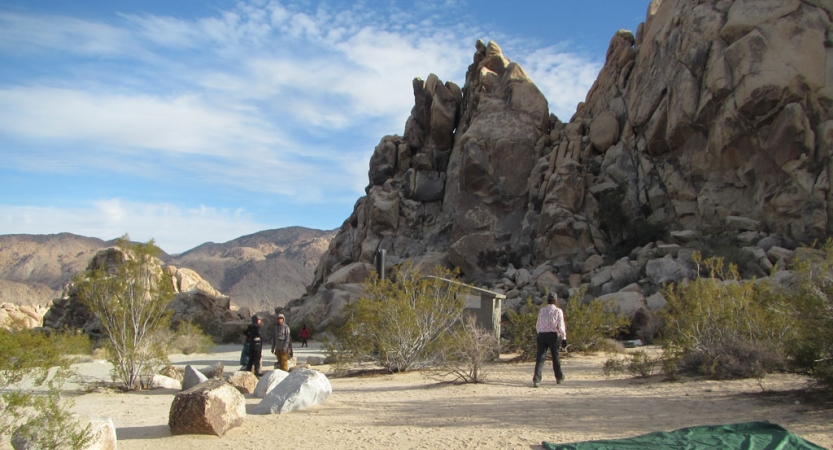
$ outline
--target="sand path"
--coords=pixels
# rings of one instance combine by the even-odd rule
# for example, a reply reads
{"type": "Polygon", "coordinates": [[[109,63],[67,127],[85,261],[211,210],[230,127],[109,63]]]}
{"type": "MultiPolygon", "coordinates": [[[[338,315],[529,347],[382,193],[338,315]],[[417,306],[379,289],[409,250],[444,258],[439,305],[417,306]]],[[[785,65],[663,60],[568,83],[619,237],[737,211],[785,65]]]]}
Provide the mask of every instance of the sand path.
{"type": "MultiPolygon", "coordinates": [[[[277,415],[248,415],[243,425],[222,436],[171,436],[167,425],[168,413],[175,391],[163,390],[129,393],[92,393],[76,397],[76,412],[110,416],[116,424],[120,450],[197,449],[279,449],[283,448],[410,449],[467,448],[474,449],[539,448],[542,440],[564,442],[632,436],[648,432],[700,425],[769,420],[823,447],[833,447],[833,405],[816,404],[799,390],[806,386],[806,378],[794,375],[770,375],[760,385],[756,380],[663,382],[657,377],[645,380],[621,376],[606,378],[600,369],[606,356],[574,356],[563,361],[567,382],[556,386],[551,372],[538,389],[531,388],[532,363],[492,363],[486,385],[442,385],[418,373],[350,378],[330,378],[334,393],[325,404],[303,411],[277,415]]],[[[238,347],[219,346],[210,354],[172,357],[177,365],[191,363],[199,367],[223,360],[229,372],[237,369],[238,347]]],[[[79,365],[79,371],[89,377],[107,377],[107,363],[96,362],[79,365]]],[[[319,352],[318,348],[296,350],[300,361],[319,352]]],[[[249,414],[260,400],[247,394],[249,414]]],[[[329,366],[317,366],[319,370],[331,376],[329,366]]],[[[268,355],[266,364],[274,362],[274,356],[268,355]]]]}

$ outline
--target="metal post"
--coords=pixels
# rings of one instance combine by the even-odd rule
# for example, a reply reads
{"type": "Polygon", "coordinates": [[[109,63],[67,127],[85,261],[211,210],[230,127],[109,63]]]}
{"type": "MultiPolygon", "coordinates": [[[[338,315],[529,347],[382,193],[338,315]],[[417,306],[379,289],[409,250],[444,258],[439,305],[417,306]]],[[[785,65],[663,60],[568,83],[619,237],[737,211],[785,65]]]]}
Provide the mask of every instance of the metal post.
{"type": "Polygon", "coordinates": [[[376,256],[376,270],[380,281],[385,279],[385,258],[386,250],[382,249],[378,249],[376,256]]]}

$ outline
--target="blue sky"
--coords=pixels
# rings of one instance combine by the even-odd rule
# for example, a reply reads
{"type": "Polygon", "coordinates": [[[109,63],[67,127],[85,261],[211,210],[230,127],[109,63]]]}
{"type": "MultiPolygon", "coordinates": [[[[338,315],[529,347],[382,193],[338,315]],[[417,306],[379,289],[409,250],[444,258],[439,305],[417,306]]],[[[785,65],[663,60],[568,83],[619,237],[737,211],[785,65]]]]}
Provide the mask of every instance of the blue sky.
{"type": "Polygon", "coordinates": [[[330,229],[340,227],[365,189],[369,157],[383,135],[401,134],[413,103],[411,79],[435,74],[462,87],[477,39],[496,40],[508,58],[521,64],[548,99],[551,111],[567,122],[602,66],[609,40],[619,28],[633,30],[644,20],[649,0],[439,1],[177,1],[82,1],[0,1],[0,181],[0,234],[68,232],[110,240],[127,232],[134,241],[153,238],[163,250],[176,254],[208,241],[223,242],[261,230],[291,226],[330,229]]]}

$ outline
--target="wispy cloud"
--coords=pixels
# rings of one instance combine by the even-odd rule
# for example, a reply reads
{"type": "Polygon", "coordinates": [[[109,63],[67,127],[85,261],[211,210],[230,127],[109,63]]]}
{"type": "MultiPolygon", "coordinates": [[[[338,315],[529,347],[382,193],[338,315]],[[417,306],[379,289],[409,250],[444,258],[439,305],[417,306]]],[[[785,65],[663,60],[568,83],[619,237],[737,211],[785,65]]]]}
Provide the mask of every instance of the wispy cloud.
{"type": "MultiPolygon", "coordinates": [[[[352,205],[366,186],[368,159],[382,135],[401,134],[413,103],[411,79],[435,73],[443,80],[462,84],[477,38],[488,37],[478,24],[464,21],[466,4],[454,1],[422,2],[411,10],[398,9],[392,4],[365,6],[361,3],[311,4],[260,0],[240,3],[206,17],[172,17],[147,13],[115,14],[110,20],[100,21],[53,15],[0,12],[0,53],[37,66],[42,57],[50,67],[36,75],[0,76],[0,155],[8,167],[31,172],[113,171],[125,177],[146,178],[174,176],[204,185],[206,190],[218,186],[264,196],[277,195],[300,203],[320,204],[340,199],[352,205]]],[[[147,204],[140,199],[106,200],[82,211],[53,208],[0,206],[0,220],[26,220],[27,232],[58,232],[38,223],[84,226],[90,235],[117,236],[128,230],[134,239],[144,239],[137,227],[147,227],[160,242],[177,237],[188,243],[229,232],[229,239],[262,226],[246,213],[199,207],[147,204]],[[213,231],[193,238],[186,230],[193,227],[213,231]]],[[[563,121],[568,119],[591,85],[601,64],[560,47],[535,48],[507,35],[507,56],[523,65],[563,121]]]]}

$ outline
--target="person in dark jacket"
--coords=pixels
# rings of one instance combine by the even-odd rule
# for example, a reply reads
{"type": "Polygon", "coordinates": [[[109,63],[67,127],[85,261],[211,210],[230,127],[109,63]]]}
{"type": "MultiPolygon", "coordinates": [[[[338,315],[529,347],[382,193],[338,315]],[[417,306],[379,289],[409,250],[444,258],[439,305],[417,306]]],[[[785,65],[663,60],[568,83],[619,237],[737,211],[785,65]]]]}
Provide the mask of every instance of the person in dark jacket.
{"type": "Polygon", "coordinates": [[[252,317],[252,322],[246,329],[244,333],[246,337],[246,341],[249,345],[249,359],[245,370],[250,372],[254,368],[256,376],[260,377],[262,374],[261,360],[262,356],[262,345],[261,326],[262,320],[256,315],[252,317]]]}

